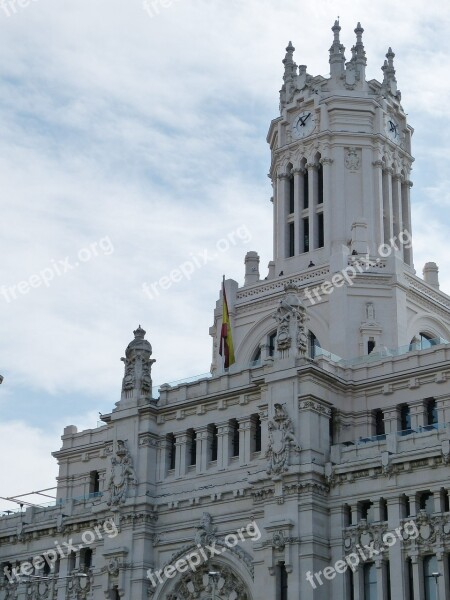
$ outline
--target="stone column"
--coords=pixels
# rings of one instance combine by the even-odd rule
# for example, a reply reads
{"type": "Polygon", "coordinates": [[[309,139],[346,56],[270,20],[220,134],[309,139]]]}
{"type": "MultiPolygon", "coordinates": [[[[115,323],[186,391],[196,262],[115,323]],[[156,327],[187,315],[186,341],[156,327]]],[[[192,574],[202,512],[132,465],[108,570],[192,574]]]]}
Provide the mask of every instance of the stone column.
{"type": "Polygon", "coordinates": [[[278,233],[277,244],[277,253],[276,258],[283,259],[287,257],[287,220],[288,208],[287,204],[289,201],[289,175],[286,173],[279,173],[278,178],[277,205],[277,225],[276,225],[278,233]]]}
{"type": "Polygon", "coordinates": [[[436,407],[438,415],[438,424],[442,424],[450,422],[450,395],[445,395],[447,396],[442,396],[436,399],[436,407]]]}
{"type": "Polygon", "coordinates": [[[378,556],[375,560],[377,580],[377,600],[385,600],[387,597],[387,584],[386,569],[387,565],[385,560],[378,556]]]}
{"type": "Polygon", "coordinates": [[[196,429],[196,438],[197,448],[196,455],[197,459],[196,464],[196,473],[204,473],[207,469],[209,460],[208,455],[209,448],[208,447],[209,438],[208,431],[208,426],[203,426],[196,429]]]}
{"type": "Polygon", "coordinates": [[[438,566],[438,571],[442,576],[438,578],[439,596],[440,599],[445,599],[450,598],[449,572],[448,565],[448,554],[444,553],[443,548],[436,551],[437,564],[438,566]]]}
{"type": "Polygon", "coordinates": [[[437,489],[432,489],[434,504],[434,513],[440,513],[444,512],[444,500],[442,494],[441,488],[437,489]]]}
{"type": "MultiPolygon", "coordinates": [[[[411,228],[411,219],[410,196],[410,190],[413,184],[408,180],[403,183],[402,188],[402,214],[403,228],[408,231],[409,235],[411,236],[412,229],[411,228]]],[[[411,266],[413,265],[413,252],[412,248],[404,248],[404,259],[407,264],[411,266]]]]}
{"type": "Polygon", "coordinates": [[[364,600],[364,575],[363,566],[359,565],[353,574],[354,588],[353,600],[364,600]]]}
{"type": "Polygon", "coordinates": [[[188,440],[188,436],[186,431],[174,433],[175,437],[176,456],[175,465],[175,477],[179,478],[184,476],[187,471],[187,462],[188,440]]]}
{"type": "Polygon", "coordinates": [[[376,251],[381,244],[384,243],[383,206],[383,174],[382,170],[383,164],[382,160],[377,160],[372,163],[374,170],[374,195],[375,201],[373,209],[373,216],[374,220],[373,224],[375,248],[371,248],[371,252],[376,251]]]}
{"type": "Polygon", "coordinates": [[[159,440],[157,448],[157,481],[162,481],[166,478],[168,470],[168,461],[169,443],[166,437],[164,437],[159,440]]]}
{"type": "Polygon", "coordinates": [[[420,599],[424,598],[424,589],[423,566],[423,559],[415,553],[411,555],[413,577],[414,599],[420,599]]]}
{"type": "Polygon", "coordinates": [[[247,416],[238,419],[239,427],[239,462],[240,466],[248,465],[251,461],[251,445],[252,427],[252,423],[251,416],[247,416]]]}
{"type": "Polygon", "coordinates": [[[416,429],[425,426],[425,408],[423,400],[409,404],[410,408],[411,426],[412,429],[416,429]]]}
{"type": "Polygon", "coordinates": [[[217,424],[218,437],[217,462],[217,466],[219,470],[224,470],[228,468],[230,457],[230,440],[232,429],[228,421],[221,423],[217,424]]]}
{"type": "MultiPolygon", "coordinates": [[[[391,573],[395,574],[395,577],[391,577],[390,581],[391,585],[391,599],[402,599],[406,597],[407,583],[405,576],[405,567],[402,554],[402,545],[399,539],[397,543],[390,547],[389,552],[389,557],[391,573]]],[[[387,499],[388,513],[388,530],[393,531],[400,526],[402,515],[402,502],[400,497],[396,496],[387,499]]]]}
{"type": "Polygon", "coordinates": [[[331,181],[332,171],[332,166],[333,160],[324,156],[321,160],[323,172],[323,207],[324,229],[324,247],[327,251],[331,249],[331,233],[332,229],[331,224],[331,212],[330,207],[332,200],[333,202],[331,181]]]}

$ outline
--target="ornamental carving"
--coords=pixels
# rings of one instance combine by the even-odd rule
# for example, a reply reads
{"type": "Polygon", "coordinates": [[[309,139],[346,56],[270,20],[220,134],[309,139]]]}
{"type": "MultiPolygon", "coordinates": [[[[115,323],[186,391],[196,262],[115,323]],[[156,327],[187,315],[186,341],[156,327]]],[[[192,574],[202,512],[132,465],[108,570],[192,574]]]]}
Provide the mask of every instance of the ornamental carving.
{"type": "Polygon", "coordinates": [[[279,404],[275,404],[275,414],[273,418],[268,424],[268,435],[269,439],[266,457],[268,459],[267,472],[270,475],[278,475],[288,470],[291,448],[296,451],[300,451],[300,447],[296,442],[293,425],[291,420],[284,407],[279,404]]]}
{"type": "Polygon", "coordinates": [[[90,595],[91,588],[93,584],[93,573],[90,568],[86,573],[86,577],[80,575],[82,571],[73,571],[67,583],[66,590],[66,594],[65,598],[68,600],[86,600],[90,595]]]}
{"type": "Polygon", "coordinates": [[[247,587],[243,581],[232,569],[221,564],[209,563],[200,567],[194,572],[190,571],[182,575],[173,592],[165,597],[169,600],[194,600],[203,599],[208,600],[214,597],[217,600],[250,600],[250,596],[247,587]],[[213,571],[218,573],[217,579],[214,585],[213,578],[208,574],[213,571]]]}
{"type": "Polygon", "coordinates": [[[308,339],[305,324],[307,320],[306,310],[299,296],[299,289],[291,281],[284,286],[285,296],[280,300],[276,312],[273,316],[277,323],[276,347],[279,353],[280,358],[285,358],[291,355],[296,356],[306,356],[308,348],[308,339]]]}
{"type": "Polygon", "coordinates": [[[352,171],[360,170],[360,165],[361,163],[358,151],[355,147],[349,147],[346,152],[345,163],[346,168],[352,171]]]}
{"type": "Polygon", "coordinates": [[[213,526],[212,521],[212,517],[209,512],[204,512],[200,520],[200,523],[197,529],[194,540],[197,545],[199,544],[203,546],[215,542],[216,536],[217,528],[213,526]]]}
{"type": "Polygon", "coordinates": [[[137,485],[138,482],[135,473],[131,456],[126,446],[126,441],[118,440],[115,455],[111,457],[111,471],[108,486],[110,497],[107,503],[110,506],[118,505],[126,501],[130,488],[137,485]]]}

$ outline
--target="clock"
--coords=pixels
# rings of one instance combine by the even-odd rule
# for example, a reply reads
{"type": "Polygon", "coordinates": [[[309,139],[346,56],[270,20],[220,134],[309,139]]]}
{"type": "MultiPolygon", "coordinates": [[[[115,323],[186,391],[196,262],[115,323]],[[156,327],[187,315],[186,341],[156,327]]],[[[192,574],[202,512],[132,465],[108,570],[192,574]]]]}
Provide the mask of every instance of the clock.
{"type": "Polygon", "coordinates": [[[396,143],[400,143],[400,129],[399,125],[394,118],[389,116],[387,119],[387,123],[386,130],[388,138],[392,141],[396,143]]]}
{"type": "Polygon", "coordinates": [[[301,139],[306,137],[312,133],[315,128],[316,124],[314,115],[312,111],[305,110],[296,117],[292,125],[292,136],[297,139],[301,139]]]}

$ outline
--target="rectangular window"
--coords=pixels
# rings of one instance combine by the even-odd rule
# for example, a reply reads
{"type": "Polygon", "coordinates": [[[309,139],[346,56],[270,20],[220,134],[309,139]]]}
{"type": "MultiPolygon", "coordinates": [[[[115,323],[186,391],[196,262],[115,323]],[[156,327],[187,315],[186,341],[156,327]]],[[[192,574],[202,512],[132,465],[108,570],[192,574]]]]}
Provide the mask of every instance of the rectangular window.
{"type": "Polygon", "coordinates": [[[288,600],[288,574],[284,562],[280,562],[278,565],[278,591],[277,597],[280,600],[288,600]]]}
{"type": "Polygon", "coordinates": [[[168,437],[168,442],[169,446],[168,450],[169,454],[169,470],[173,470],[175,469],[176,459],[176,448],[175,437],[173,434],[169,434],[168,437]]]}
{"type": "Polygon", "coordinates": [[[400,412],[401,430],[402,434],[405,435],[412,433],[411,426],[411,419],[410,410],[408,405],[403,405],[400,412]]]}
{"type": "Polygon", "coordinates": [[[98,471],[91,471],[90,473],[89,488],[89,495],[95,495],[99,493],[100,479],[100,477],[98,471]]]}
{"type": "Polygon", "coordinates": [[[377,581],[376,568],[374,563],[364,564],[364,600],[377,600],[377,581]]]}
{"type": "Polygon", "coordinates": [[[319,165],[318,170],[318,204],[322,204],[323,202],[323,170],[322,165],[319,165]]]}
{"type": "Polygon", "coordinates": [[[261,450],[261,419],[259,415],[255,415],[254,418],[254,451],[256,452],[260,452],[261,450]]]}
{"type": "Polygon", "coordinates": [[[214,424],[210,429],[211,433],[211,438],[210,459],[212,461],[217,461],[218,453],[218,433],[217,428],[214,424]]]}
{"type": "Polygon", "coordinates": [[[294,248],[295,240],[295,230],[294,223],[289,223],[288,228],[289,241],[289,245],[288,256],[290,257],[294,256],[295,252],[295,246],[294,248]]]}
{"type": "Polygon", "coordinates": [[[424,557],[423,564],[425,596],[425,600],[437,600],[436,587],[437,587],[436,580],[432,573],[438,573],[436,556],[432,555],[424,557]]]}
{"type": "Polygon", "coordinates": [[[232,434],[232,457],[238,457],[239,455],[239,443],[240,439],[239,430],[239,425],[236,419],[233,419],[230,424],[231,424],[232,434]]]}
{"type": "Polygon", "coordinates": [[[318,216],[318,248],[320,248],[324,247],[324,217],[323,213],[319,213],[318,216]]]}
{"type": "Polygon", "coordinates": [[[309,184],[308,171],[306,170],[303,177],[303,197],[304,201],[303,204],[303,208],[305,209],[309,207],[309,184]]]}
{"type": "Polygon", "coordinates": [[[309,252],[309,218],[304,218],[303,221],[303,252],[309,252]]]}
{"type": "Polygon", "coordinates": [[[289,181],[289,213],[292,214],[294,213],[295,203],[295,188],[294,177],[291,177],[289,181]]]}
{"type": "Polygon", "coordinates": [[[196,465],[197,459],[197,447],[195,431],[191,428],[188,432],[189,448],[188,446],[189,454],[189,465],[192,466],[196,465]]]}

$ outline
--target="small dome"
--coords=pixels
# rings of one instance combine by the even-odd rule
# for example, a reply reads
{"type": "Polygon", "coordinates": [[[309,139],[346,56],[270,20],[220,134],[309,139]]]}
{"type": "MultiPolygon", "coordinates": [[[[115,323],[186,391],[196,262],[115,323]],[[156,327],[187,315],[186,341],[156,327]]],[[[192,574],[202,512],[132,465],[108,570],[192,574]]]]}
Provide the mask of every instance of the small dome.
{"type": "Polygon", "coordinates": [[[145,339],[146,331],[139,325],[137,329],[133,332],[135,337],[135,339],[131,341],[127,347],[126,352],[127,356],[130,351],[140,351],[138,350],[149,352],[151,355],[152,351],[152,347],[149,341],[145,339]]]}

